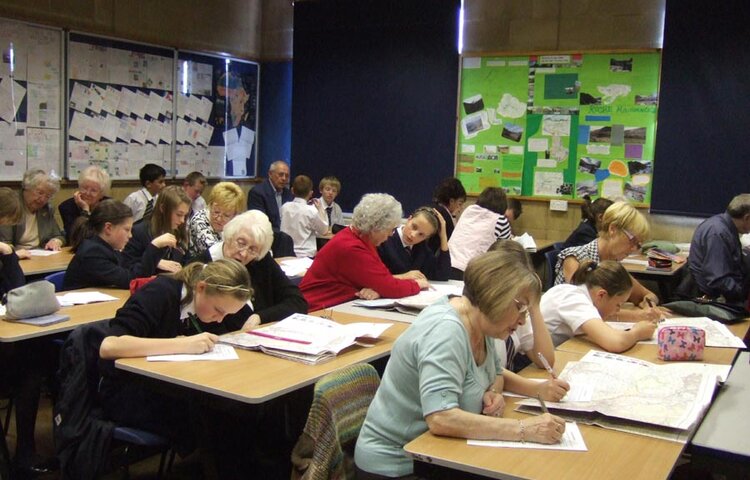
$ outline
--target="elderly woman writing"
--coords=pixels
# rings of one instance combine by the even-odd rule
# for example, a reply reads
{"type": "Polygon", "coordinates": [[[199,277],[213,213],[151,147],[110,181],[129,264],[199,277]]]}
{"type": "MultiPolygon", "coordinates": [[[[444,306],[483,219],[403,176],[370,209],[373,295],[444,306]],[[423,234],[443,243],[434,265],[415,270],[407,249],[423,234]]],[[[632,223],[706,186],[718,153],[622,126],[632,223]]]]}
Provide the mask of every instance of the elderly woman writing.
{"type": "Polygon", "coordinates": [[[277,321],[296,313],[307,313],[307,305],[298,287],[292,283],[269,253],[273,238],[272,226],[267,216],[262,211],[252,210],[236,216],[224,226],[224,240],[213,245],[196,258],[199,262],[207,262],[231,258],[246,266],[250,276],[254,294],[248,307],[243,309],[232,319],[242,319],[244,323],[236,323],[232,320],[227,320],[227,330],[249,329],[262,323],[277,321]]]}
{"type": "Polygon", "coordinates": [[[554,379],[541,384],[503,371],[495,352],[493,338],[505,339],[525,320],[529,305],[539,300],[540,290],[538,278],[516,256],[497,251],[481,254],[470,261],[465,271],[463,296],[439,301],[423,310],[408,329],[395,342],[382,381],[370,407],[356,445],[355,460],[358,472],[357,478],[376,479],[391,477],[406,477],[413,473],[413,463],[403,450],[404,445],[428,430],[437,435],[465,438],[555,443],[560,441],[565,428],[563,419],[549,414],[521,419],[503,419],[504,403],[502,393],[504,389],[527,395],[538,395],[548,400],[559,401],[566,393],[570,386],[562,380],[554,379]]]}
{"type": "Polygon", "coordinates": [[[213,187],[207,201],[207,208],[196,213],[190,221],[189,226],[190,243],[189,248],[189,256],[197,256],[222,239],[222,233],[226,224],[245,208],[245,194],[239,186],[231,182],[220,182],[213,187]]]}
{"type": "Polygon", "coordinates": [[[58,179],[49,175],[42,170],[36,169],[25,172],[22,182],[21,200],[22,206],[22,217],[19,224],[0,226],[0,242],[14,245],[19,258],[26,258],[30,256],[28,249],[41,248],[49,250],[60,250],[64,243],[63,235],[54,218],[54,213],[48,201],[59,191],[60,185],[58,179]]]}
{"type": "Polygon", "coordinates": [[[402,210],[400,203],[389,194],[368,194],[363,196],[354,210],[350,227],[339,232],[320,251],[300,284],[300,288],[312,311],[339,304],[359,297],[367,299],[384,298],[400,298],[416,294],[423,288],[430,287],[427,279],[398,279],[391,274],[378,255],[376,248],[386,240],[401,222],[402,210]]]}
{"type": "Polygon", "coordinates": [[[66,242],[70,243],[70,239],[77,219],[82,216],[88,217],[99,202],[107,198],[111,185],[111,180],[109,174],[97,166],[92,165],[86,168],[79,173],[78,180],[78,190],[74,193],[72,197],[64,201],[59,205],[58,209],[63,222],[63,226],[65,233],[66,242]]]}

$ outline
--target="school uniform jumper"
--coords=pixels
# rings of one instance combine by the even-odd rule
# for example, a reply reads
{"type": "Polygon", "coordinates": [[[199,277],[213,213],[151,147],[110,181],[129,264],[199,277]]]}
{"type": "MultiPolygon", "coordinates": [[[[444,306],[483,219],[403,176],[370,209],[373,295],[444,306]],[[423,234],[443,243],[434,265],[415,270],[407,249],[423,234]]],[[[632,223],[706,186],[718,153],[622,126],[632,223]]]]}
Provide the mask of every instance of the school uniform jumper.
{"type": "Polygon", "coordinates": [[[63,289],[67,290],[90,287],[98,287],[113,286],[117,288],[128,289],[131,280],[141,277],[148,277],[155,274],[160,257],[160,249],[150,243],[146,246],[138,263],[128,264],[121,252],[116,251],[104,240],[100,236],[96,235],[82,242],[66,271],[63,284],[63,289]]]}
{"type": "Polygon", "coordinates": [[[409,248],[405,246],[401,238],[402,227],[398,227],[386,241],[377,248],[379,256],[391,273],[395,275],[405,273],[412,270],[420,270],[429,280],[444,281],[450,279],[451,267],[450,252],[440,250],[436,252],[430,248],[427,241],[421,242],[409,248]]]}
{"type": "MultiPolygon", "coordinates": [[[[127,244],[123,251],[125,264],[133,266],[136,268],[142,268],[139,264],[143,262],[143,257],[146,250],[154,238],[151,230],[151,226],[150,222],[141,222],[135,225],[132,230],[132,237],[127,244]]],[[[186,259],[184,253],[177,249],[169,247],[159,248],[159,260],[165,259],[175,261],[183,265],[186,259]]]]}

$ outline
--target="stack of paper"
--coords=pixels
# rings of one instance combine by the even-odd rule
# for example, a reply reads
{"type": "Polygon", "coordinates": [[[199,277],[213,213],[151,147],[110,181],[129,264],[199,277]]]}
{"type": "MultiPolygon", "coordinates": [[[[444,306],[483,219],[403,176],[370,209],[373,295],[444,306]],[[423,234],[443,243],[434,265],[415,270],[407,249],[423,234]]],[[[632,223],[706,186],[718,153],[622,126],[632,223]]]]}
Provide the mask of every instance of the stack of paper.
{"type": "Polygon", "coordinates": [[[302,314],[295,314],[279,322],[247,332],[238,332],[221,336],[219,342],[245,349],[258,349],[268,354],[308,364],[319,364],[334,358],[340,351],[352,345],[372,346],[371,340],[378,338],[392,323],[363,323],[340,324],[331,320],[302,314]]]}

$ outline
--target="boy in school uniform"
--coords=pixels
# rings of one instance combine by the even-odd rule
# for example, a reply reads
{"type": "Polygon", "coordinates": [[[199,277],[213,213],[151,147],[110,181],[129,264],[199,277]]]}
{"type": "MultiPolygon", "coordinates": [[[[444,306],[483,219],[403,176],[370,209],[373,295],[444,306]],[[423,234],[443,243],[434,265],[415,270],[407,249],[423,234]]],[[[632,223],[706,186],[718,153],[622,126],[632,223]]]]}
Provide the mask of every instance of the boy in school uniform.
{"type": "Polygon", "coordinates": [[[308,201],[312,195],[312,181],[307,175],[297,175],[292,185],[292,192],[295,197],[293,201],[283,204],[280,211],[281,215],[281,231],[291,236],[294,243],[294,252],[297,257],[314,257],[317,252],[316,235],[324,235],[328,230],[328,225],[326,213],[320,201],[313,199],[313,205],[308,205],[308,201]]]}
{"type": "Polygon", "coordinates": [[[150,219],[156,199],[159,193],[165,186],[165,179],[166,173],[165,169],[158,165],[149,163],[145,165],[140,169],[139,176],[143,188],[128,195],[123,202],[133,210],[133,221],[137,222],[143,219],[147,220],[150,219]]]}
{"type": "Polygon", "coordinates": [[[205,199],[201,196],[207,184],[207,178],[200,172],[194,171],[187,175],[183,183],[183,189],[192,201],[191,207],[187,217],[188,221],[196,213],[205,209],[207,205],[205,199]]]}
{"type": "Polygon", "coordinates": [[[326,176],[319,182],[319,190],[321,195],[319,199],[321,206],[326,213],[326,217],[328,222],[329,228],[328,234],[336,233],[345,227],[342,210],[340,206],[334,201],[341,189],[341,182],[334,176],[326,176]]]}

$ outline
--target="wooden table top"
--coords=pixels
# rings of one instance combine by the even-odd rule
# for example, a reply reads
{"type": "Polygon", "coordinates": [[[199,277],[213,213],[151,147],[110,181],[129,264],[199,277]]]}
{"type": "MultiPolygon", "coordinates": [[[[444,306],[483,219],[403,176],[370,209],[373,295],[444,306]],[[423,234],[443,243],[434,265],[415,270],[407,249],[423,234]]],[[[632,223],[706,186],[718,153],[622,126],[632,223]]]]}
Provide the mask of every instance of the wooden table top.
{"type": "MultiPolygon", "coordinates": [[[[271,356],[260,352],[237,349],[239,360],[232,361],[180,362],[149,362],[144,358],[119,359],[115,362],[116,368],[242,402],[253,404],[261,403],[311,384],[327,374],[356,363],[373,361],[389,354],[393,343],[409,325],[394,322],[381,336],[379,340],[371,347],[352,346],[343,351],[333,360],[317,365],[308,365],[271,356]]],[[[383,322],[376,319],[338,313],[335,320],[340,323],[365,322],[383,322]]]]}
{"type": "MultiPolygon", "coordinates": [[[[654,270],[650,270],[647,266],[623,262],[621,263],[629,273],[634,274],[653,276],[672,276],[687,264],[687,262],[678,263],[673,261],[670,271],[654,270]]],[[[648,259],[647,255],[640,254],[636,255],[631,255],[625,258],[628,259],[643,261],[648,259]]]]}
{"type": "Polygon", "coordinates": [[[19,264],[25,276],[45,274],[66,270],[74,255],[70,250],[70,247],[64,247],[61,252],[53,255],[40,257],[36,256],[29,258],[19,260],[19,264]]]}
{"type": "Polygon", "coordinates": [[[117,310],[122,307],[130,295],[128,290],[109,288],[86,288],[63,293],[78,292],[91,292],[96,291],[117,297],[116,301],[89,303],[91,304],[62,307],[57,313],[69,315],[70,319],[66,321],[42,327],[12,322],[4,320],[0,321],[0,342],[13,342],[72,330],[80,325],[113,318],[117,310]]]}
{"type": "MultiPolygon", "coordinates": [[[[731,365],[733,362],[738,350],[733,348],[705,347],[703,363],[711,363],[725,365],[731,365]]],[[[674,363],[672,362],[665,362],[658,359],[658,345],[654,344],[648,344],[638,343],[630,349],[621,354],[658,364],[665,363],[674,363]]],[[[557,351],[570,352],[580,354],[584,354],[591,350],[603,351],[603,349],[591,342],[584,336],[576,336],[559,345],[557,351]]],[[[732,325],[727,325],[730,331],[742,339],[750,326],[750,320],[746,320],[732,325]]]]}
{"type": "MultiPolygon", "coordinates": [[[[526,478],[555,480],[568,479],[572,480],[613,478],[648,479],[667,478],[685,446],[679,443],[579,424],[579,426],[589,452],[557,451],[469,446],[465,439],[434,436],[428,431],[406,445],[405,450],[417,460],[492,478],[526,478]]],[[[568,352],[556,352],[555,368],[559,371],[568,361],[578,360],[583,354],[568,352]]],[[[516,398],[506,397],[505,418],[528,418],[526,414],[514,411],[516,398]]],[[[547,372],[532,365],[522,371],[521,375],[532,378],[547,378],[547,372]]]]}

